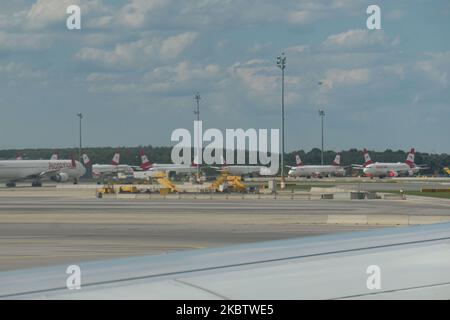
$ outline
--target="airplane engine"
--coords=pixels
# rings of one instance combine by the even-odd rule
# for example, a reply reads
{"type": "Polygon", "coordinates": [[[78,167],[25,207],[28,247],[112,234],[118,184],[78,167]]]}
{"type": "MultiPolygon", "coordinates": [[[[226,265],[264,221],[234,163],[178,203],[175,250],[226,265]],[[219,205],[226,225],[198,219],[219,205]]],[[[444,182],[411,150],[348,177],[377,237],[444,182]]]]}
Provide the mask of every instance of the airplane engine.
{"type": "Polygon", "coordinates": [[[389,174],[390,177],[398,177],[398,173],[394,171],[390,171],[389,174]]]}
{"type": "Polygon", "coordinates": [[[69,180],[69,175],[66,173],[59,173],[52,178],[52,179],[57,182],[65,182],[69,180]]]}

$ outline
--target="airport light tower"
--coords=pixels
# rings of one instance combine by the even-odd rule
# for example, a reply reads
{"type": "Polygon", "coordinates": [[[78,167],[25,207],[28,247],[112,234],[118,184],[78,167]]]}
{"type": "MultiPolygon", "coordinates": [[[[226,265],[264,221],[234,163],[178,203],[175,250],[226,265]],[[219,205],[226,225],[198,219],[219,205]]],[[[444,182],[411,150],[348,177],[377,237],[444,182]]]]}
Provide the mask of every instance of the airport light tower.
{"type": "MultiPolygon", "coordinates": [[[[196,101],[196,110],[194,110],[194,114],[196,115],[197,119],[197,121],[200,121],[200,103],[201,97],[198,91],[194,96],[194,100],[196,101]]],[[[200,180],[200,168],[199,164],[200,154],[201,150],[199,150],[200,144],[200,138],[201,140],[200,133],[199,132],[198,137],[199,141],[197,141],[197,163],[195,163],[197,166],[197,182],[201,181],[200,180]]]]}
{"type": "Polygon", "coordinates": [[[325,111],[323,110],[319,110],[319,115],[321,118],[321,165],[324,165],[324,121],[325,111]]]}
{"type": "Polygon", "coordinates": [[[280,184],[281,189],[285,189],[284,165],[284,72],[286,65],[286,57],[284,53],[282,53],[281,56],[277,56],[277,65],[281,70],[282,74],[281,107],[281,186],[280,184]]]}
{"type": "Polygon", "coordinates": [[[79,117],[79,153],[78,158],[81,162],[81,158],[82,142],[82,124],[83,114],[81,113],[77,113],[77,117],[79,117]]]}

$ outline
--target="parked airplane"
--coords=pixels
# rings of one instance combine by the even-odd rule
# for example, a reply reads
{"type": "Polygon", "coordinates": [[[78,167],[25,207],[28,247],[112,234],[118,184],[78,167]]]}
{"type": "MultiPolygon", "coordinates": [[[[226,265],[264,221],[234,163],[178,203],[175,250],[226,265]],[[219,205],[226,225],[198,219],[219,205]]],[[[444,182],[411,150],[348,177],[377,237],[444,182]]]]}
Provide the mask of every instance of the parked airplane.
{"type": "Polygon", "coordinates": [[[413,147],[408,154],[407,158],[404,163],[399,162],[395,163],[387,163],[377,162],[373,163],[367,150],[368,149],[363,150],[365,163],[362,165],[352,165],[353,168],[362,170],[365,175],[369,177],[377,177],[381,178],[386,177],[411,176],[419,172],[428,168],[423,166],[419,166],[414,163],[415,155],[415,150],[413,147]]]}
{"type": "MultiPolygon", "coordinates": [[[[127,165],[120,165],[120,153],[116,152],[113,157],[111,164],[94,164],[92,167],[92,173],[93,177],[98,178],[103,178],[106,176],[110,176],[115,175],[119,173],[132,174],[133,170],[131,166],[127,165]]],[[[83,154],[83,161],[90,161],[86,154],[83,154]]]]}
{"type": "Polygon", "coordinates": [[[8,187],[15,187],[17,181],[33,179],[32,186],[34,187],[38,187],[42,186],[41,179],[48,178],[57,182],[65,182],[71,179],[73,179],[76,184],[79,178],[84,175],[86,170],[82,164],[74,160],[19,160],[2,160],[0,163],[0,179],[8,181],[6,185],[8,187]]]}
{"type": "Polygon", "coordinates": [[[313,177],[336,176],[345,176],[345,168],[340,166],[340,162],[341,156],[339,152],[335,158],[331,165],[304,165],[301,160],[299,155],[296,155],[296,166],[290,167],[288,174],[289,176],[298,177],[313,177]]]}
{"type": "Polygon", "coordinates": [[[222,172],[226,172],[232,175],[240,176],[245,175],[273,175],[277,173],[275,172],[271,172],[270,168],[265,166],[255,165],[230,165],[226,163],[225,158],[221,157],[222,164],[220,167],[216,167],[212,166],[212,168],[222,172]]]}
{"type": "MultiPolygon", "coordinates": [[[[148,158],[145,154],[143,150],[140,150],[141,164],[139,170],[135,171],[136,173],[140,170],[144,171],[163,172],[174,172],[177,174],[191,174],[196,173],[198,164],[163,164],[151,163],[148,158]]],[[[149,176],[148,174],[145,176],[149,176]]]]}

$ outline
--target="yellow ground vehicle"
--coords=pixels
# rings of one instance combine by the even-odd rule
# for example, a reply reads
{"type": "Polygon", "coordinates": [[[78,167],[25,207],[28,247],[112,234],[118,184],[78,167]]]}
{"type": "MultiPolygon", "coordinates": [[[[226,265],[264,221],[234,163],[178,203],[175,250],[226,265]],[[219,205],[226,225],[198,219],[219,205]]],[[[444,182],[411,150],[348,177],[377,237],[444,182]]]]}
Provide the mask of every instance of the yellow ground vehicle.
{"type": "Polygon", "coordinates": [[[236,192],[242,192],[246,190],[247,188],[245,184],[241,182],[241,177],[239,176],[229,176],[227,172],[222,172],[216,179],[209,187],[209,188],[218,192],[223,192],[229,189],[236,192]]]}
{"type": "Polygon", "coordinates": [[[449,175],[450,175],[450,168],[446,167],[442,170],[445,170],[443,171],[449,175]]]}
{"type": "Polygon", "coordinates": [[[137,193],[139,192],[137,187],[136,186],[128,185],[124,185],[126,186],[121,186],[119,189],[119,193],[137,193]]]}
{"type": "Polygon", "coordinates": [[[97,198],[102,198],[103,194],[111,194],[115,193],[114,187],[111,185],[105,185],[101,188],[97,188],[96,190],[96,194],[97,198]]]}
{"type": "Polygon", "coordinates": [[[178,191],[174,183],[168,179],[167,175],[163,172],[160,172],[154,175],[156,176],[154,177],[157,181],[162,187],[162,188],[169,189],[170,192],[178,192],[178,191]]]}

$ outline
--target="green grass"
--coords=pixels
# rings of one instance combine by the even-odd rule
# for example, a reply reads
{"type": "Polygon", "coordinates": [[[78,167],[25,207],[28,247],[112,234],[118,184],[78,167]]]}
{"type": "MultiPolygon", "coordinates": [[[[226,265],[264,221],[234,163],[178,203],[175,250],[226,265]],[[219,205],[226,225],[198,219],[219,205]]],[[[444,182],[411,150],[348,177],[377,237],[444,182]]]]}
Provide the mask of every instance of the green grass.
{"type": "MultiPolygon", "coordinates": [[[[430,192],[412,191],[406,191],[405,193],[408,197],[408,195],[419,196],[428,197],[439,198],[450,199],[450,192],[430,192]]],[[[381,193],[387,193],[398,194],[401,192],[399,191],[391,190],[385,191],[387,190],[383,190],[379,191],[375,191],[381,193]]]]}
{"type": "Polygon", "coordinates": [[[287,190],[309,190],[312,188],[310,187],[328,188],[335,187],[335,185],[329,184],[321,184],[314,183],[310,184],[287,184],[286,187],[287,190]]]}

